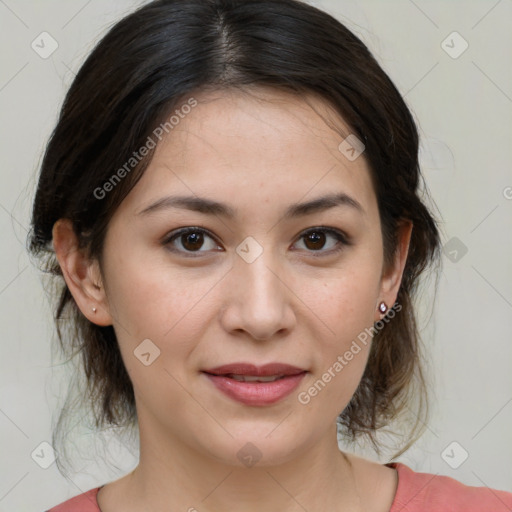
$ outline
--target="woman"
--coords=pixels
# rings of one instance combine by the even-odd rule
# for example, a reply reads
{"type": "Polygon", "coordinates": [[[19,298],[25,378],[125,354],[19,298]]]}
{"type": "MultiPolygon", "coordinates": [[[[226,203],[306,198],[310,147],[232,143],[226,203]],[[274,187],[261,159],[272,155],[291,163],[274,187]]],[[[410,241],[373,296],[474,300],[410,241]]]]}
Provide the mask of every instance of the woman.
{"type": "MultiPolygon", "coordinates": [[[[100,425],[137,425],[140,436],[140,461],[134,472],[51,508],[51,512],[170,510],[352,510],[356,511],[511,510],[512,493],[466,486],[448,477],[417,473],[402,463],[381,464],[339,450],[336,435],[337,422],[347,440],[366,436],[375,443],[378,430],[424,399],[425,385],[420,365],[419,342],[412,303],[419,276],[439,259],[440,238],[435,220],[419,196],[418,135],[412,117],[399,93],[361,41],[328,14],[296,0],[164,0],[151,2],[115,25],[86,60],[69,91],[43,161],[33,212],[31,248],[62,281],[56,317],[70,322],[72,337],[58,324],[62,345],[80,350],[88,383],[87,396],[100,425]]],[[[419,419],[411,428],[403,451],[418,434],[419,419]]]]}

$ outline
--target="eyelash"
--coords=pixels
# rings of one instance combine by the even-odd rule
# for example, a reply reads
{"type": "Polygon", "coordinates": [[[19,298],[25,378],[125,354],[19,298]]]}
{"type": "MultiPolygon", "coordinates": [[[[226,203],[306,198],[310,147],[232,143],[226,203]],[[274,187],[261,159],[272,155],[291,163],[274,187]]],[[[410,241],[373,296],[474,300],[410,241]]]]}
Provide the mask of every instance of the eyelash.
{"type": "MultiPolygon", "coordinates": [[[[325,233],[333,236],[338,240],[337,248],[326,251],[319,250],[317,251],[309,251],[314,258],[323,257],[323,256],[336,254],[342,251],[344,247],[352,245],[349,237],[344,233],[336,229],[320,226],[305,230],[299,237],[299,241],[312,233],[325,233]]],[[[165,238],[162,243],[165,246],[169,246],[173,241],[181,236],[192,233],[201,233],[206,235],[217,243],[214,236],[208,231],[202,228],[196,227],[186,227],[172,232],[167,236],[165,238]]],[[[169,248],[170,251],[187,255],[184,257],[192,257],[190,258],[201,257],[196,255],[206,251],[184,251],[173,248],[169,248]]]]}

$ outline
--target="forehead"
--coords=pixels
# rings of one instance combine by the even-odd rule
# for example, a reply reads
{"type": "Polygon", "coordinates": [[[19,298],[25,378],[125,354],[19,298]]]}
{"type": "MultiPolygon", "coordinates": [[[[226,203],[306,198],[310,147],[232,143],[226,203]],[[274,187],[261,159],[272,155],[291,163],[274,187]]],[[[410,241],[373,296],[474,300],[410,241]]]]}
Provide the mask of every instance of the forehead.
{"type": "Polygon", "coordinates": [[[172,126],[157,145],[153,158],[144,175],[132,192],[136,203],[149,198],[157,198],[165,193],[195,195],[233,204],[233,210],[258,200],[263,204],[289,203],[308,200],[328,193],[343,192],[355,198],[367,211],[372,209],[375,198],[368,166],[363,154],[351,162],[339,148],[340,144],[352,132],[339,115],[324,101],[312,95],[300,96],[277,90],[259,88],[245,91],[234,90],[214,91],[194,95],[196,107],[180,111],[179,103],[167,117],[174,116],[172,126]]]}

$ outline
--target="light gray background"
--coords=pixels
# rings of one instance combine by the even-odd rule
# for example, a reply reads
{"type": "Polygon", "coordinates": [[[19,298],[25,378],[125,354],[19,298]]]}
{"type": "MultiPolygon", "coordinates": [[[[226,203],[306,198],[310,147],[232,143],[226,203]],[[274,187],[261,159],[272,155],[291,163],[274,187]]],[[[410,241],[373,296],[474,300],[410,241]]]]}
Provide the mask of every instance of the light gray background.
{"type": "MultiPolygon", "coordinates": [[[[337,17],[363,39],[402,92],[420,125],[424,174],[433,197],[443,217],[443,240],[454,253],[443,255],[443,270],[431,318],[433,287],[427,285],[419,303],[420,327],[432,360],[435,384],[432,394],[432,416],[423,439],[400,459],[416,470],[449,475],[469,485],[482,485],[512,491],[512,338],[512,169],[512,58],[512,1],[429,1],[425,0],[357,1],[326,0],[313,2],[337,17]],[[449,467],[462,457],[464,449],[470,456],[456,470],[449,467]],[[456,30],[469,46],[459,57],[453,58],[463,47],[464,42],[458,35],[447,37],[456,30]],[[448,450],[449,458],[440,455],[455,440],[458,444],[448,450]]],[[[74,495],[118,477],[133,468],[137,455],[112,442],[109,451],[118,470],[98,463],[93,452],[82,453],[77,472],[70,480],[63,479],[54,464],[43,470],[30,455],[46,451],[39,443],[51,441],[51,420],[66,385],[66,370],[51,360],[51,345],[54,335],[51,312],[37,272],[29,261],[24,246],[36,176],[44,145],[54,125],[63,96],[76,71],[97,40],[119,18],[141,3],[131,0],[103,2],[96,0],[0,0],[0,39],[2,59],[0,69],[1,152],[0,219],[0,320],[2,326],[0,396],[0,511],[40,512],[74,495]],[[59,46],[49,58],[43,60],[30,46],[43,31],[50,33],[59,46]]],[[[82,432],[77,442],[90,442],[91,435],[82,432]]]]}

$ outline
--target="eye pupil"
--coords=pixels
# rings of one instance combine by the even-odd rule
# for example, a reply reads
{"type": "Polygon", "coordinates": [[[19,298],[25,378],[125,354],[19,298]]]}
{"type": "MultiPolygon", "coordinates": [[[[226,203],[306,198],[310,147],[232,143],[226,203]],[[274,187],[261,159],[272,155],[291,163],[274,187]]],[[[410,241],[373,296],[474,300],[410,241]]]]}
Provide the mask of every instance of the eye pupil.
{"type": "Polygon", "coordinates": [[[319,232],[310,232],[310,233],[306,235],[306,246],[311,249],[320,249],[325,243],[325,233],[319,232]],[[313,247],[308,246],[308,242],[312,242],[313,243],[313,247]]]}
{"type": "Polygon", "coordinates": [[[194,251],[198,249],[202,246],[203,242],[203,235],[197,232],[193,232],[182,235],[182,240],[183,246],[188,250],[194,251]]]}

